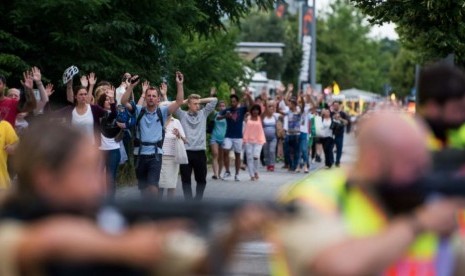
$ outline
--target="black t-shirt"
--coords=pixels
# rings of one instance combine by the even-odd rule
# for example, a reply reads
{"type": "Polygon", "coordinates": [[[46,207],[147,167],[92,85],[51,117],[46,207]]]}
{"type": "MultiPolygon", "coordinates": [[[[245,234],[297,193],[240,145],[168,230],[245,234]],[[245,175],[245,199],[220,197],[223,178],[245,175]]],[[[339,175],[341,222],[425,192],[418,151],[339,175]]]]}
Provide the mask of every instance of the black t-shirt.
{"type": "MultiPolygon", "coordinates": [[[[337,112],[331,111],[331,117],[335,123],[335,125],[333,129],[333,133],[335,136],[342,135],[344,134],[345,130],[345,126],[344,126],[341,121],[341,124],[338,124],[336,120],[336,123],[334,117],[337,112]]],[[[348,115],[343,111],[339,111],[340,117],[348,122],[349,125],[350,123],[350,119],[348,115]]]]}

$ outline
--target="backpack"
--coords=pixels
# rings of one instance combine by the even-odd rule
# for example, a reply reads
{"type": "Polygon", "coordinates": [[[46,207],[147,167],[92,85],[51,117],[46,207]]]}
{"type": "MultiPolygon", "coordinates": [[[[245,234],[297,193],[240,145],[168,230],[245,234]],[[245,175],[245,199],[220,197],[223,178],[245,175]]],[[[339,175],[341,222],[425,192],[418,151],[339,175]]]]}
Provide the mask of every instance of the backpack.
{"type": "Polygon", "coordinates": [[[159,141],[154,143],[141,141],[140,134],[141,133],[140,126],[140,122],[142,118],[146,113],[146,109],[147,108],[143,107],[136,120],[135,124],[135,128],[136,134],[134,138],[134,147],[138,147],[139,149],[139,156],[141,152],[141,145],[147,146],[152,145],[155,147],[155,151],[157,154],[157,148],[162,148],[163,146],[165,135],[165,130],[163,118],[160,107],[157,107],[157,111],[156,112],[162,127],[162,139],[159,141]]]}

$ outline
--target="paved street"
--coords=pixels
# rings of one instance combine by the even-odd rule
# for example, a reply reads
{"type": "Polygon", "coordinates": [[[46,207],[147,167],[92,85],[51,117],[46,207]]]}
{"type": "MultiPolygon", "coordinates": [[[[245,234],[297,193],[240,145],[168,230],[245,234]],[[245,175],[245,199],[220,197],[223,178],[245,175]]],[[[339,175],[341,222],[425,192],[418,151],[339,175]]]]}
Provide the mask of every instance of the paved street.
{"type": "MultiPolygon", "coordinates": [[[[268,172],[263,168],[260,169],[260,177],[259,181],[251,181],[246,171],[240,171],[240,182],[236,182],[233,177],[227,180],[215,180],[211,179],[212,172],[210,168],[207,180],[208,181],[204,196],[207,200],[209,198],[220,199],[224,198],[231,199],[256,200],[270,200],[274,199],[281,189],[287,185],[299,180],[308,175],[303,173],[290,173],[281,168],[284,164],[277,164],[275,172],[268,172]]],[[[262,241],[258,240],[257,241],[247,242],[240,245],[237,251],[235,260],[231,265],[228,271],[228,275],[269,275],[268,255],[271,251],[270,245],[262,241]]],[[[342,165],[352,162],[355,157],[355,147],[352,135],[346,135],[343,150],[342,165]]],[[[137,198],[139,193],[136,187],[126,187],[118,189],[117,198],[137,198]]],[[[324,163],[312,163],[310,174],[324,167],[324,163]]],[[[179,178],[176,194],[177,198],[182,198],[182,188],[179,178]]],[[[193,189],[195,192],[195,184],[193,184],[193,189]]]]}

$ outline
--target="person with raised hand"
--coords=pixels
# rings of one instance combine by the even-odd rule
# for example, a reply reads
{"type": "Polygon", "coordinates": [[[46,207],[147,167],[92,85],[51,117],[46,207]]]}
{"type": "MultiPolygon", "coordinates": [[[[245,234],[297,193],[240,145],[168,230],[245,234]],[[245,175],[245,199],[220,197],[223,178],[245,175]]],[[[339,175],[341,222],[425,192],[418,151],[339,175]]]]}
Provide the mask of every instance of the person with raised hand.
{"type": "Polygon", "coordinates": [[[109,94],[102,94],[97,100],[97,105],[104,109],[107,112],[101,120],[101,141],[99,149],[103,154],[105,162],[107,190],[107,195],[110,200],[114,200],[116,189],[116,181],[118,168],[121,158],[120,146],[121,146],[120,142],[123,137],[126,124],[116,121],[117,113],[115,106],[115,89],[112,87],[109,94]]]}
{"type": "Polygon", "coordinates": [[[177,94],[175,101],[166,106],[159,106],[160,90],[155,87],[149,87],[145,93],[144,99],[145,101],[145,106],[138,104],[135,107],[127,105],[134,88],[139,82],[139,76],[135,75],[130,79],[130,83],[122,97],[121,103],[126,106],[130,112],[135,112],[136,118],[136,134],[134,144],[137,148],[134,152],[138,157],[136,164],[136,176],[138,180],[138,187],[142,196],[153,197],[158,195],[163,149],[162,149],[165,135],[164,124],[167,120],[169,114],[175,113],[183,103],[184,99],[184,90],[183,85],[184,81],[184,77],[182,73],[177,70],[176,75],[177,94]]]}
{"type": "Polygon", "coordinates": [[[241,165],[241,155],[243,143],[242,139],[243,137],[243,128],[244,118],[248,110],[249,106],[253,105],[253,100],[249,90],[246,88],[243,95],[243,100],[245,104],[240,106],[239,97],[235,94],[230,94],[230,107],[220,112],[219,116],[216,118],[219,120],[226,118],[227,126],[223,147],[224,160],[225,166],[225,173],[223,178],[231,177],[229,163],[230,165],[229,152],[233,149],[235,156],[235,172],[234,181],[240,181],[239,176],[239,172],[241,165]]]}
{"type": "MultiPolygon", "coordinates": [[[[74,99],[74,105],[69,105],[55,112],[54,116],[62,119],[66,123],[74,126],[86,133],[95,145],[100,145],[101,137],[100,135],[101,131],[101,119],[108,113],[102,107],[93,104],[89,104],[89,94],[87,88],[82,86],[78,86],[73,89],[74,99]]],[[[114,104],[110,107],[116,112],[116,107],[114,104]]],[[[72,82],[72,79],[67,85],[72,82]]]]}
{"type": "Polygon", "coordinates": [[[35,66],[31,68],[32,76],[33,74],[33,79],[39,91],[39,95],[34,95],[36,96],[37,104],[36,108],[34,111],[34,115],[41,114],[43,113],[43,110],[45,106],[48,102],[49,100],[48,95],[44,86],[42,82],[42,76],[41,72],[39,68],[35,66]]]}
{"type": "Polygon", "coordinates": [[[201,99],[200,95],[194,94],[189,95],[187,100],[188,110],[186,111],[179,109],[177,110],[176,114],[186,134],[187,142],[186,147],[186,151],[188,159],[188,164],[181,164],[180,168],[184,197],[187,201],[193,199],[191,184],[192,172],[194,172],[196,183],[196,193],[194,197],[197,200],[202,200],[204,191],[207,183],[206,179],[207,173],[206,138],[206,134],[207,120],[210,113],[214,111],[218,101],[216,97],[216,90],[212,89],[210,92],[210,97],[208,98],[201,99]],[[205,108],[200,108],[200,104],[206,104],[205,108]]]}
{"type": "Polygon", "coordinates": [[[23,73],[23,79],[21,83],[23,86],[25,93],[25,103],[22,105],[20,105],[19,99],[12,99],[7,97],[4,93],[6,85],[6,79],[0,77],[0,116],[2,120],[9,122],[14,128],[17,114],[23,112],[29,112],[33,111],[36,107],[36,100],[33,91],[33,86],[34,82],[33,75],[31,71],[27,71],[23,73]]]}

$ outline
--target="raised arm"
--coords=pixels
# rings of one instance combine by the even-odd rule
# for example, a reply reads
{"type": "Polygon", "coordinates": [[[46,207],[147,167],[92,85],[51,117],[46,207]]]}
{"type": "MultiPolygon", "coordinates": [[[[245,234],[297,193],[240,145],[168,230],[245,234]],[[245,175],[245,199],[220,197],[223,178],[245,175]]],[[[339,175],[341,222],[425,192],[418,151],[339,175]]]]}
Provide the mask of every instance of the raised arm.
{"type": "Polygon", "coordinates": [[[130,81],[128,86],[126,89],[126,90],[122,96],[121,100],[121,104],[126,107],[129,111],[133,111],[133,107],[129,104],[129,100],[133,92],[134,87],[138,84],[140,80],[138,75],[134,75],[136,76],[131,77],[131,81],[130,81]]]}
{"type": "Polygon", "coordinates": [[[88,98],[89,102],[91,101],[93,97],[93,93],[94,87],[97,81],[97,79],[94,72],[91,72],[87,77],[89,85],[88,90],[88,98]]]}
{"type": "Polygon", "coordinates": [[[184,77],[182,73],[178,71],[176,73],[176,82],[177,90],[176,101],[170,104],[168,108],[168,110],[170,114],[174,114],[179,107],[183,104],[184,98],[184,91],[183,87],[184,77]]]}
{"type": "Polygon", "coordinates": [[[146,80],[147,81],[142,82],[141,87],[142,85],[142,92],[140,97],[137,103],[137,105],[144,106],[145,104],[145,94],[147,90],[150,86],[150,82],[146,80]]]}
{"type": "Polygon", "coordinates": [[[247,107],[251,107],[254,103],[253,97],[252,97],[251,93],[247,87],[244,92],[244,101],[247,107]]]}
{"type": "Polygon", "coordinates": [[[317,103],[313,97],[312,94],[313,94],[313,90],[311,86],[309,85],[306,90],[305,98],[305,102],[311,104],[313,108],[314,107],[317,107],[317,103]]]}
{"type": "Polygon", "coordinates": [[[23,73],[24,82],[22,80],[22,84],[25,90],[25,97],[26,101],[23,107],[18,107],[18,111],[21,112],[29,112],[33,111],[36,107],[36,100],[33,91],[33,75],[32,71],[28,71],[23,73]]]}
{"type": "Polygon", "coordinates": [[[74,99],[73,86],[73,79],[71,78],[66,84],[66,91],[67,101],[71,103],[74,103],[74,99]]]}
{"type": "Polygon", "coordinates": [[[288,87],[285,95],[284,96],[284,100],[286,105],[289,106],[290,106],[290,101],[289,101],[292,96],[293,90],[293,84],[288,84],[288,87]]]}
{"type": "Polygon", "coordinates": [[[49,100],[49,98],[45,88],[41,80],[41,74],[40,69],[36,67],[32,67],[32,72],[34,81],[40,93],[40,99],[37,103],[36,109],[33,111],[38,112],[42,110],[49,100]]]}
{"type": "Polygon", "coordinates": [[[160,102],[164,101],[168,101],[167,93],[168,89],[168,88],[167,84],[163,82],[160,86],[159,88],[161,96],[160,101],[160,102]]]}

